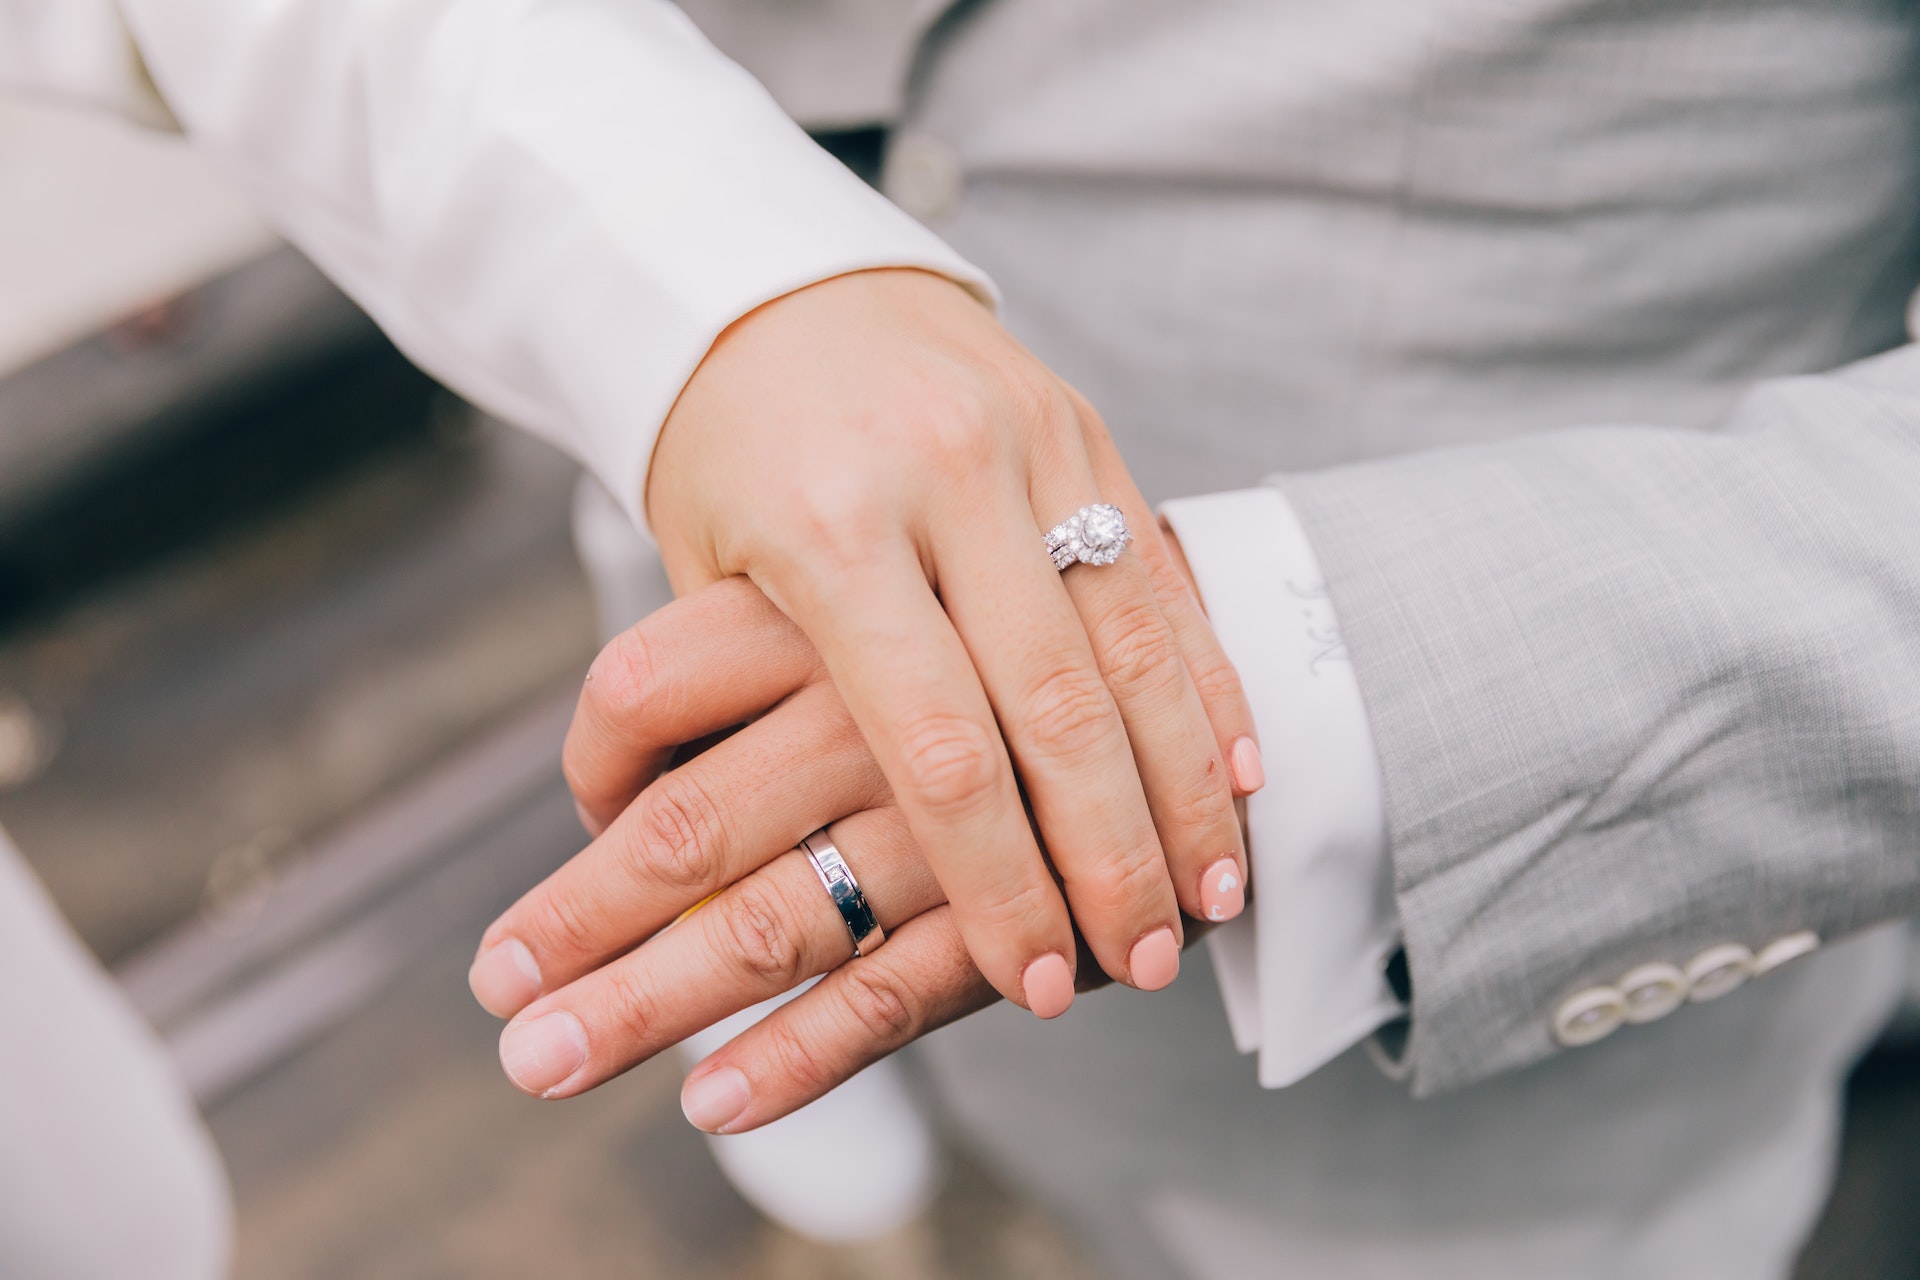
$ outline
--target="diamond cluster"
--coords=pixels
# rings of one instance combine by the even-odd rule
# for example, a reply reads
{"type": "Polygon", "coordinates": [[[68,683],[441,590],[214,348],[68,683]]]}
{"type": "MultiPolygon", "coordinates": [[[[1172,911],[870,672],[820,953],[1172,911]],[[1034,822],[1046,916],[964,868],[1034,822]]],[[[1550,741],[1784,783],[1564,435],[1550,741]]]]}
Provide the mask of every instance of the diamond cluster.
{"type": "Polygon", "coordinates": [[[1057,569],[1063,570],[1073,564],[1106,565],[1116,561],[1132,538],[1123,514],[1117,507],[1107,504],[1096,504],[1081,509],[1046,534],[1046,544],[1057,569]]]}

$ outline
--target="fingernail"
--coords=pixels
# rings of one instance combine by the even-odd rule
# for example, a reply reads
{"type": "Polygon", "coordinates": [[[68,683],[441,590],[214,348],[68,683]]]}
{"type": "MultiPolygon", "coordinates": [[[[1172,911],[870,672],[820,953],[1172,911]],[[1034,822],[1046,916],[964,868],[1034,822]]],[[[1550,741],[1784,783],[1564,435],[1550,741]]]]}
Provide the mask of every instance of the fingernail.
{"type": "Polygon", "coordinates": [[[1257,744],[1250,736],[1242,736],[1234,744],[1231,751],[1231,769],[1236,789],[1243,794],[1252,794],[1264,787],[1266,780],[1261,754],[1257,744]]]}
{"type": "Polygon", "coordinates": [[[1180,964],[1179,944],[1171,928],[1163,928],[1138,940],[1131,949],[1128,959],[1129,979],[1136,988],[1147,991],[1157,991],[1171,984],[1178,975],[1180,964]]]}
{"type": "Polygon", "coordinates": [[[510,1018],[528,1005],[542,992],[542,982],[538,965],[528,948],[517,939],[510,938],[485,950],[474,960],[468,975],[470,989],[480,1005],[496,1017],[510,1018]]]}
{"type": "Polygon", "coordinates": [[[1234,858],[1228,857],[1215,862],[1203,873],[1200,892],[1200,902],[1206,919],[1215,922],[1230,920],[1241,914],[1245,905],[1244,879],[1234,858]]]}
{"type": "Polygon", "coordinates": [[[581,803],[575,799],[574,806],[576,815],[583,829],[590,837],[597,838],[605,828],[601,824],[597,823],[581,803]]]}
{"type": "Polygon", "coordinates": [[[1042,1019],[1052,1019],[1064,1013],[1073,1002],[1073,980],[1071,970],[1065,958],[1057,953],[1049,953],[1031,961],[1022,974],[1022,990],[1030,1011],[1042,1019]]]}
{"type": "Polygon", "coordinates": [[[511,1024],[503,1031],[499,1048],[500,1060],[507,1075],[522,1091],[539,1096],[549,1096],[555,1088],[575,1074],[586,1061],[588,1050],[587,1036],[579,1019],[569,1012],[561,1011],[540,1016],[524,1022],[511,1024]]]}
{"type": "Polygon", "coordinates": [[[751,1098],[749,1083],[745,1074],[736,1068],[728,1066],[689,1079],[684,1083],[681,1098],[683,1113],[693,1126],[707,1133],[720,1133],[744,1112],[751,1098]]]}

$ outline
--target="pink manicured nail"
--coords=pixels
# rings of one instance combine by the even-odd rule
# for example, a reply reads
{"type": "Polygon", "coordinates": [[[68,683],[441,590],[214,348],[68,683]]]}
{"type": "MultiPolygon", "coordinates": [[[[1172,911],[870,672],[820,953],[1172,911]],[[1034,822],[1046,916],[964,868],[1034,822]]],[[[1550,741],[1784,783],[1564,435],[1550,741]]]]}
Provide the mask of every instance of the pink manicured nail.
{"type": "Polygon", "coordinates": [[[1200,901],[1206,920],[1221,922],[1235,918],[1243,911],[1245,904],[1244,880],[1235,859],[1229,857],[1218,860],[1203,873],[1200,892],[1200,901]]]}
{"type": "Polygon", "coordinates": [[[730,1066],[690,1078],[684,1083],[681,1098],[683,1113],[693,1126],[707,1133],[720,1133],[743,1113],[750,1100],[750,1084],[742,1071],[730,1066]]]}
{"type": "Polygon", "coordinates": [[[549,1096],[555,1088],[575,1074],[586,1061],[589,1046],[584,1027],[572,1013],[560,1011],[509,1025],[502,1034],[499,1049],[500,1060],[507,1075],[522,1091],[539,1096],[549,1096]]]}
{"type": "Polygon", "coordinates": [[[1252,794],[1264,787],[1266,780],[1261,754],[1257,744],[1250,736],[1243,736],[1234,743],[1231,752],[1231,768],[1236,789],[1243,794],[1252,794]]]}
{"type": "Polygon", "coordinates": [[[1178,942],[1171,928],[1163,928],[1138,940],[1129,952],[1128,965],[1130,981],[1136,988],[1147,991],[1157,991],[1171,984],[1178,975],[1180,964],[1180,951],[1178,942]]]}
{"type": "Polygon", "coordinates": [[[1029,963],[1022,975],[1022,988],[1029,1010],[1042,1019],[1052,1019],[1064,1013],[1074,1000],[1072,971],[1065,958],[1057,953],[1048,953],[1029,963]]]}
{"type": "Polygon", "coordinates": [[[509,938],[484,951],[474,960],[468,975],[470,989],[480,1005],[496,1017],[510,1018],[528,1005],[541,993],[542,981],[538,965],[528,948],[517,939],[509,938]]]}

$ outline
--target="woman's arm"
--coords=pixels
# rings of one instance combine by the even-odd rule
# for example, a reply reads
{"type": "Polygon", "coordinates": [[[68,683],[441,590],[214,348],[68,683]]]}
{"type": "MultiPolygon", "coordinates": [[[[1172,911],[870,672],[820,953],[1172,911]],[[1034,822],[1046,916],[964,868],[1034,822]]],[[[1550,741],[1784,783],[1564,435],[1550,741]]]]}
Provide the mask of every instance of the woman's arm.
{"type": "MultiPolygon", "coordinates": [[[[1173,978],[1183,905],[1195,911],[1209,876],[1246,871],[1230,763],[1256,753],[1251,719],[1228,664],[1187,593],[1172,582],[1148,518],[1091,409],[1019,347],[980,304],[990,289],[977,272],[816,147],[664,0],[121,0],[121,8],[165,98],[188,132],[422,365],[483,406],[572,448],[635,514],[650,499],[656,532],[682,590],[735,573],[753,577],[821,649],[940,878],[973,951],[1001,993],[1048,1014],[1070,1002],[1076,921],[1108,973],[1151,989],[1173,978]],[[1103,500],[1129,509],[1139,540],[1115,566],[1054,571],[1040,534],[1077,509],[1103,500]],[[1056,889],[1026,823],[1014,765],[1066,884],[1056,889]]],[[[618,761],[573,761],[587,797],[630,795],[618,761]]]]}
{"type": "Polygon", "coordinates": [[[175,121],[153,86],[114,0],[0,0],[0,91],[29,94],[119,113],[141,123],[169,129],[175,121]]]}

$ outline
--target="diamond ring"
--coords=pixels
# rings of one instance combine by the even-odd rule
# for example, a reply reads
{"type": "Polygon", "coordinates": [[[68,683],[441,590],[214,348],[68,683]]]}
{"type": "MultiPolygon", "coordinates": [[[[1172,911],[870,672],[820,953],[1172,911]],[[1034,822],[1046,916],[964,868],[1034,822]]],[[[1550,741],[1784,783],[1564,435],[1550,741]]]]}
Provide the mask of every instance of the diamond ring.
{"type": "Polygon", "coordinates": [[[1106,565],[1116,561],[1132,538],[1122,510],[1109,504],[1094,504],[1081,509],[1056,526],[1045,535],[1045,543],[1056,569],[1063,571],[1073,564],[1106,565]]]}

